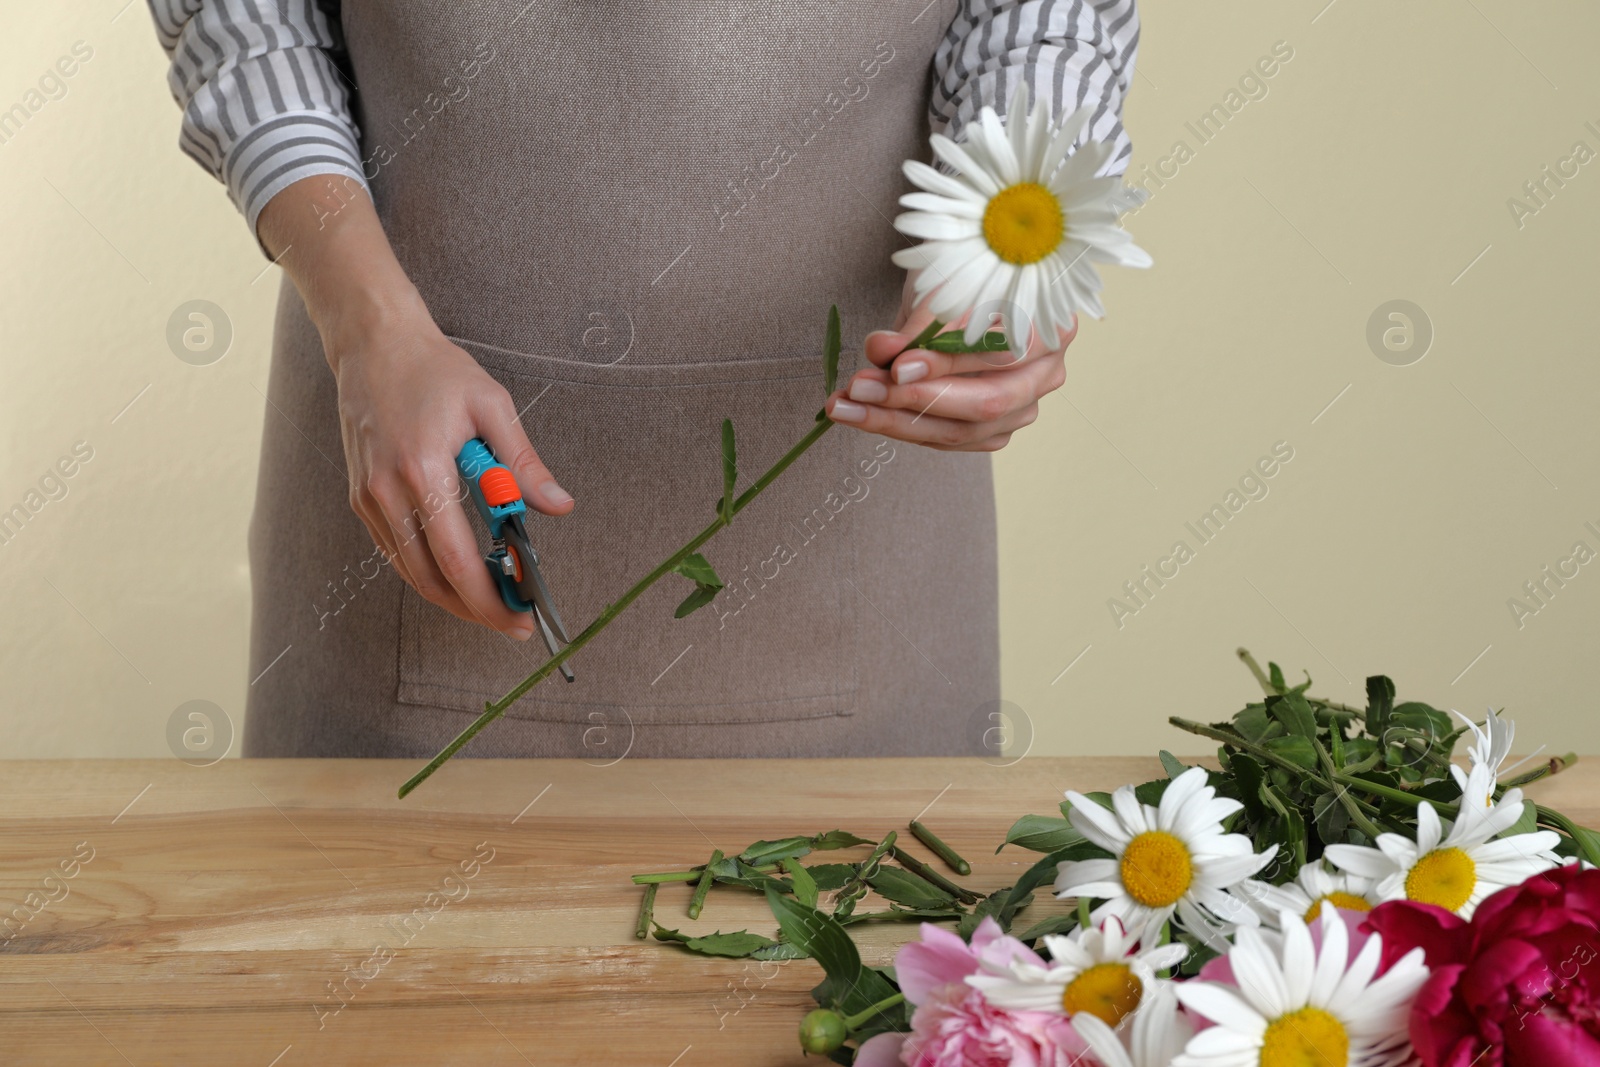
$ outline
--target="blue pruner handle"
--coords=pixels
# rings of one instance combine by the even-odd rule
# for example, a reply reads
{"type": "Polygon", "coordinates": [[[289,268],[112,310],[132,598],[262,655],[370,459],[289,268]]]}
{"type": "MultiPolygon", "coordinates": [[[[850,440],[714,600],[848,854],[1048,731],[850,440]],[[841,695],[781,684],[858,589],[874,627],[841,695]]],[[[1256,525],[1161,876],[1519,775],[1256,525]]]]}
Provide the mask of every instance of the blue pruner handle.
{"type": "Polygon", "coordinates": [[[518,592],[519,563],[508,553],[503,529],[508,520],[525,516],[526,507],[512,471],[497,460],[488,445],[482,439],[474,438],[465,443],[456,457],[457,470],[469,486],[472,498],[487,527],[493,544],[484,562],[500,592],[503,601],[512,611],[529,612],[534,608],[518,592]]]}

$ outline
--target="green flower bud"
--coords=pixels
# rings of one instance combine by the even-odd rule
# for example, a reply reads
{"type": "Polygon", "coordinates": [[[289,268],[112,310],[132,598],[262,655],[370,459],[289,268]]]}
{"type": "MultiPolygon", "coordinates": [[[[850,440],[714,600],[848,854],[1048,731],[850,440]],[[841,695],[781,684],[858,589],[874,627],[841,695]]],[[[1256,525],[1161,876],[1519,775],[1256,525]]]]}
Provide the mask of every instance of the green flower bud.
{"type": "Polygon", "coordinates": [[[847,1034],[844,1018],[834,1011],[819,1008],[808,1013],[800,1023],[799,1034],[801,1047],[807,1053],[827,1054],[839,1048],[844,1044],[847,1034]]]}

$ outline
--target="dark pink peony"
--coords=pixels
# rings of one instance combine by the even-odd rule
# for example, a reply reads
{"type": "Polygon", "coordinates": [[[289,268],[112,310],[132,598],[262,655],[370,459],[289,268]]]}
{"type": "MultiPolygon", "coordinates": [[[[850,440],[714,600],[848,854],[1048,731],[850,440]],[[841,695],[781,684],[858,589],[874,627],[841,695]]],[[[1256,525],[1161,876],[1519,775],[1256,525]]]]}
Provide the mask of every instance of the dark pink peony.
{"type": "Polygon", "coordinates": [[[1371,912],[1365,925],[1382,936],[1385,966],[1414,947],[1423,947],[1432,975],[1417,996],[1409,1022],[1412,1041],[1424,1067],[1565,1067],[1569,1065],[1600,1065],[1600,872],[1571,865],[1533,876],[1521,885],[1495,892],[1478,907],[1470,923],[1441,908],[1407,901],[1384,903],[1371,912]]]}

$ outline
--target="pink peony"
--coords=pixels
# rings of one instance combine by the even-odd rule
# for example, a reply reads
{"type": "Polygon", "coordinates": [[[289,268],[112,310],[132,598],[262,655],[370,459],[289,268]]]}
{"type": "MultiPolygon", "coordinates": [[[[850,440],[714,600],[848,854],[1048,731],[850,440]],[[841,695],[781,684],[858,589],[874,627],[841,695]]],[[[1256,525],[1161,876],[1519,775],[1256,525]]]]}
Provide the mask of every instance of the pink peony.
{"type": "Polygon", "coordinates": [[[1404,901],[1381,904],[1368,916],[1367,925],[1383,937],[1386,963],[1416,946],[1423,947],[1432,975],[1417,996],[1410,1019],[1410,1036],[1424,1067],[1555,1067],[1559,1065],[1600,1064],[1600,870],[1581,871],[1574,864],[1533,876],[1521,885],[1503,889],[1480,903],[1470,923],[1439,907],[1404,901]]]}
{"type": "Polygon", "coordinates": [[[862,1044],[855,1060],[857,1067],[958,1067],[1068,1067],[1079,1060],[1086,1047],[1064,1015],[1029,1011],[1008,1011],[990,1006],[979,991],[965,984],[964,977],[979,972],[980,960],[1001,965],[1018,959],[1044,967],[1046,962],[1021,942],[1003,933],[993,920],[986,917],[974,933],[970,946],[954,933],[931,924],[922,924],[922,940],[906,943],[896,955],[895,974],[907,999],[914,1007],[911,1033],[880,1033],[862,1044]]]}

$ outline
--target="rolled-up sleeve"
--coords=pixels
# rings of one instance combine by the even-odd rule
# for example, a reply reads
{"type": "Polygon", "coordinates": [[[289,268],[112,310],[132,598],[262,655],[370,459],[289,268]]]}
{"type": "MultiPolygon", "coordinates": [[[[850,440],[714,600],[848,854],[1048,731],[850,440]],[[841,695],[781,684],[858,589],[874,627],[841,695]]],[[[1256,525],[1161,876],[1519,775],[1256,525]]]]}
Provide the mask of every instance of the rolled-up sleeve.
{"type": "Polygon", "coordinates": [[[342,45],[326,0],[148,0],[160,41],[171,59],[168,84],[183,113],[179,147],[225,185],[254,234],[261,209],[284,187],[307,177],[325,174],[346,177],[370,196],[360,156],[359,131],[351,114],[349,86],[337,60],[342,45]]]}
{"type": "Polygon", "coordinates": [[[1139,34],[1139,18],[1134,0],[964,0],[960,10],[935,54],[930,109],[931,128],[953,138],[987,104],[1003,115],[1019,79],[1028,82],[1031,99],[1045,104],[1056,124],[1081,107],[1092,107],[1092,118],[1078,140],[1111,143],[1115,148],[1101,175],[1124,174],[1133,151],[1122,121],[1122,103],[1132,81],[1139,34]]]}

